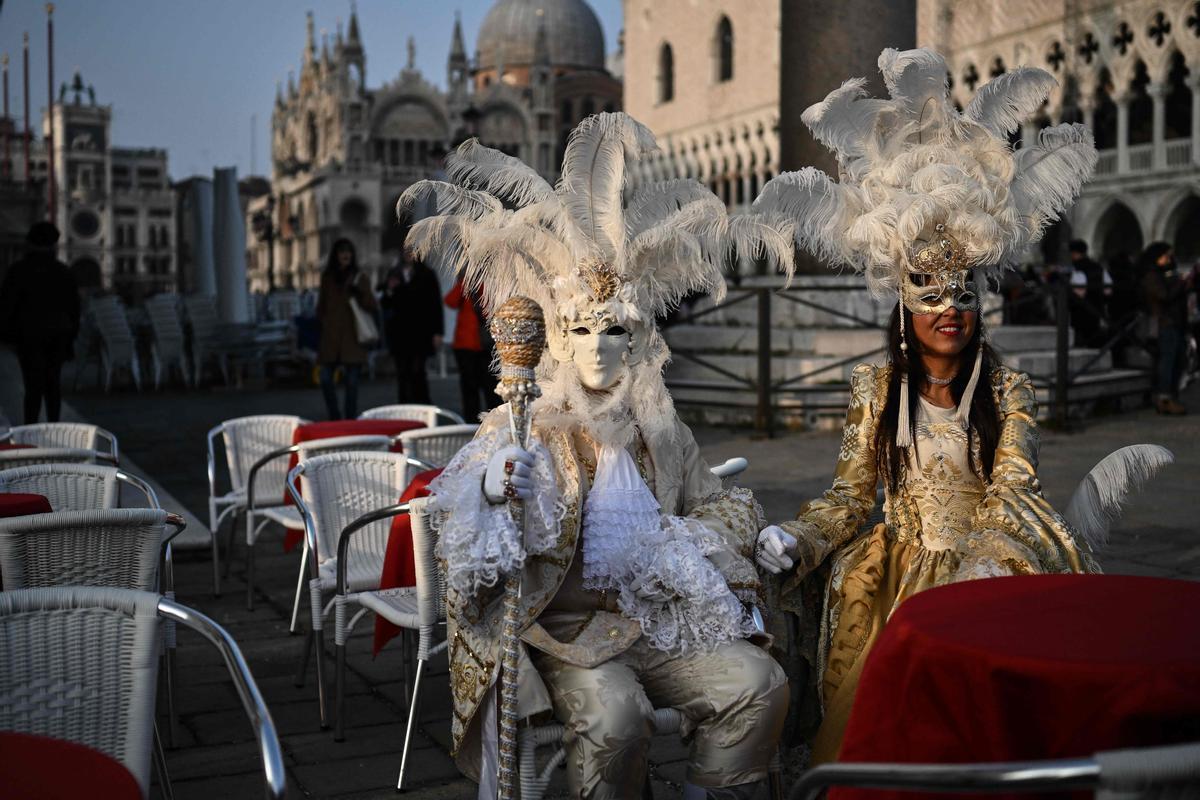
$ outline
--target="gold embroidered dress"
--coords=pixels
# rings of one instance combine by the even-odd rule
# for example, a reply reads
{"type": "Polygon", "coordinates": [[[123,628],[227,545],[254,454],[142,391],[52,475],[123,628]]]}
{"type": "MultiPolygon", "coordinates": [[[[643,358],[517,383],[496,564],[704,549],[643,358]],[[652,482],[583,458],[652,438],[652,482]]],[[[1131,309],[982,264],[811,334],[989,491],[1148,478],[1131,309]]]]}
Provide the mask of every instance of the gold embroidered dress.
{"type": "Polygon", "coordinates": [[[783,583],[784,607],[798,605],[798,583],[827,557],[831,558],[819,658],[824,719],[814,743],[814,762],[835,760],[864,659],[883,624],[902,600],[929,587],[965,580],[1003,575],[1098,571],[1098,567],[1059,514],[1044,499],[1036,473],[1038,444],[1036,397],[1028,376],[1000,366],[992,372],[990,386],[1002,421],[991,477],[984,475],[976,437],[969,437],[954,418],[955,409],[941,409],[921,398],[914,446],[902,464],[896,491],[885,491],[885,522],[865,531],[863,526],[875,504],[877,482],[875,428],[886,398],[891,367],[857,366],[853,374],[850,402],[833,485],[823,496],[803,506],[796,520],[781,524],[798,541],[795,571],[783,583]]]}

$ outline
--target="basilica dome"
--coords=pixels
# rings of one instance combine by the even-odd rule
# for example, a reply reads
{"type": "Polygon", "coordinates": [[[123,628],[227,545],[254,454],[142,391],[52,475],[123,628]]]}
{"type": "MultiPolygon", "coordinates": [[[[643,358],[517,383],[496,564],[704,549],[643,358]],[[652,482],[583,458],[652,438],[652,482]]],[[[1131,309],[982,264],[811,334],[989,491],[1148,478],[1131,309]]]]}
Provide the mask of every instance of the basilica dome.
{"type": "Polygon", "coordinates": [[[544,23],[551,65],[558,67],[603,69],[605,65],[605,50],[602,28],[596,15],[584,0],[497,0],[486,16],[477,37],[478,70],[493,70],[500,66],[527,66],[533,64],[538,26],[544,23]]]}

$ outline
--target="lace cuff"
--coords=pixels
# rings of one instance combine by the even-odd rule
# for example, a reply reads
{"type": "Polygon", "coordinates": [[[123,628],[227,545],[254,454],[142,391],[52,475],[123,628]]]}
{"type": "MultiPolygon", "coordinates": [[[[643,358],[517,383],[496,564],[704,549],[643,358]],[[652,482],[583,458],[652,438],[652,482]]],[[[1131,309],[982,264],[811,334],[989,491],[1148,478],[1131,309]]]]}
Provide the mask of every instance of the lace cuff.
{"type": "Polygon", "coordinates": [[[666,652],[685,652],[690,649],[709,650],[723,643],[749,637],[757,632],[751,615],[731,590],[723,576],[706,556],[723,548],[723,542],[696,520],[674,516],[663,516],[657,535],[643,539],[629,555],[627,579],[621,582],[618,604],[623,614],[638,623],[650,646],[666,652]],[[642,599],[629,588],[634,577],[657,581],[674,598],[664,603],[642,599]]]}
{"type": "Polygon", "coordinates": [[[556,543],[564,510],[559,500],[550,454],[540,442],[531,439],[529,451],[535,458],[532,472],[533,496],[526,504],[526,532],[523,541],[507,505],[491,505],[482,492],[482,480],[492,455],[508,442],[508,431],[498,430],[478,437],[459,451],[442,473],[429,487],[433,497],[429,507],[439,533],[437,554],[446,564],[448,585],[460,593],[471,597],[484,587],[495,586],[503,576],[522,569],[527,556],[547,552],[556,543]]]}

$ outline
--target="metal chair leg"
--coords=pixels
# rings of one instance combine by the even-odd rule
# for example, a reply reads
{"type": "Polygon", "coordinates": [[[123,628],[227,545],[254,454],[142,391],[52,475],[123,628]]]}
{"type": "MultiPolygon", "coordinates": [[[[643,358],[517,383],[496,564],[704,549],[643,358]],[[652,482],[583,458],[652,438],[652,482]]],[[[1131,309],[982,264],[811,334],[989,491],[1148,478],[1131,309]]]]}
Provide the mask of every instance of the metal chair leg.
{"type": "Polygon", "coordinates": [[[226,539],[225,552],[225,556],[226,560],[224,572],[224,576],[227,580],[231,574],[231,570],[233,559],[233,553],[234,543],[236,538],[235,534],[238,527],[238,516],[240,512],[235,511],[230,523],[230,529],[226,539]]]}
{"type": "Polygon", "coordinates": [[[404,778],[407,766],[407,759],[413,733],[418,719],[420,694],[419,693],[421,678],[425,664],[425,659],[418,659],[415,672],[415,678],[412,691],[412,699],[402,754],[402,761],[397,783],[397,791],[402,791],[404,778]]]}
{"type": "Polygon", "coordinates": [[[302,594],[305,584],[305,575],[310,555],[306,542],[302,550],[302,559],[296,589],[291,620],[289,629],[289,633],[294,634],[297,632],[297,627],[302,594]]]}
{"type": "Polygon", "coordinates": [[[336,657],[335,668],[335,696],[334,703],[335,725],[334,740],[339,743],[345,740],[345,666],[346,654],[345,609],[344,596],[338,595],[335,601],[335,653],[336,657]]]}
{"type": "Polygon", "coordinates": [[[253,542],[247,542],[246,553],[245,557],[246,561],[246,606],[248,611],[254,611],[254,588],[255,546],[253,542]]]}
{"type": "Polygon", "coordinates": [[[210,528],[213,575],[213,594],[215,598],[221,596],[219,557],[219,543],[218,536],[219,520],[216,509],[216,504],[210,497],[209,506],[210,528]]]}
{"type": "Polygon", "coordinates": [[[154,769],[164,800],[174,800],[173,789],[170,780],[164,751],[157,724],[155,722],[153,733],[152,761],[154,769]]]}
{"type": "Polygon", "coordinates": [[[306,634],[299,667],[294,679],[294,685],[298,688],[304,687],[306,680],[306,674],[310,655],[315,637],[311,628],[306,634]]]}

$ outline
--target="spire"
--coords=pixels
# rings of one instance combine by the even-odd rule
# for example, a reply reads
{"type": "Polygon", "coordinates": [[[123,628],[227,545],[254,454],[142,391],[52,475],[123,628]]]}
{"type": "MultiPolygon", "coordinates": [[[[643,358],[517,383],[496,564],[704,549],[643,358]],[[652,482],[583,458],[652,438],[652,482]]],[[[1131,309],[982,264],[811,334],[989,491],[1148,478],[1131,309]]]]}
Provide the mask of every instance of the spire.
{"type": "Polygon", "coordinates": [[[294,71],[289,70],[288,75],[288,99],[291,100],[297,98],[297,91],[294,76],[295,76],[294,71]]]}
{"type": "Polygon", "coordinates": [[[314,17],[313,12],[311,10],[306,13],[306,37],[305,64],[315,60],[316,52],[314,17]]]}
{"type": "Polygon", "coordinates": [[[349,21],[348,38],[348,45],[354,47],[361,47],[358,18],[357,17],[356,4],[352,3],[349,21]]]}
{"type": "Polygon", "coordinates": [[[416,59],[416,42],[414,37],[410,35],[407,39],[407,61],[406,70],[412,71],[416,69],[415,61],[416,59]]]}
{"type": "Polygon", "coordinates": [[[282,108],[284,105],[282,83],[281,81],[277,81],[276,86],[276,90],[275,103],[276,107],[282,108]]]}
{"type": "Polygon", "coordinates": [[[321,34],[322,45],[321,48],[321,60],[323,66],[328,67],[331,62],[331,58],[329,46],[329,37],[326,30],[322,29],[321,34]]]}
{"type": "Polygon", "coordinates": [[[456,10],[455,15],[455,19],[453,31],[451,48],[449,56],[451,61],[455,61],[461,59],[465,61],[466,57],[466,53],[461,24],[461,13],[456,10]]]}
{"type": "Polygon", "coordinates": [[[343,28],[343,24],[341,18],[338,18],[336,22],[336,32],[335,47],[338,52],[343,48],[344,43],[343,28]]]}

